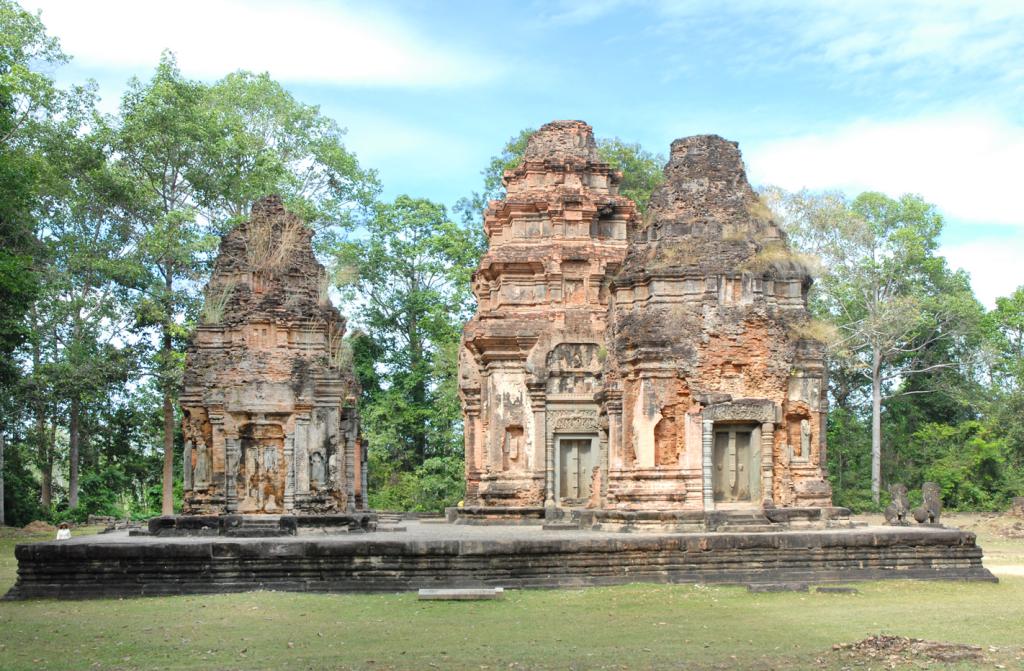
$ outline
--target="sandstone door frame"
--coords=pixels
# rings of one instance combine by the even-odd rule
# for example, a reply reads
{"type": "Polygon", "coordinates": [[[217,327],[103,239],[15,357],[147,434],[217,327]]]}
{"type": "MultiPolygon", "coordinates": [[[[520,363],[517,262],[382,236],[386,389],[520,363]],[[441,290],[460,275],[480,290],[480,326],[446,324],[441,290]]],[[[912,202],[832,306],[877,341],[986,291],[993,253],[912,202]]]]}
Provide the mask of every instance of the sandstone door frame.
{"type": "Polygon", "coordinates": [[[754,500],[737,504],[723,504],[727,507],[774,507],[774,483],[775,479],[774,438],[778,419],[781,415],[781,409],[772,401],[765,399],[747,399],[735,404],[727,402],[706,407],[702,414],[702,476],[703,506],[706,511],[716,510],[713,486],[713,460],[715,427],[730,424],[745,424],[758,427],[752,434],[751,441],[760,450],[760,501],[754,500]]]}

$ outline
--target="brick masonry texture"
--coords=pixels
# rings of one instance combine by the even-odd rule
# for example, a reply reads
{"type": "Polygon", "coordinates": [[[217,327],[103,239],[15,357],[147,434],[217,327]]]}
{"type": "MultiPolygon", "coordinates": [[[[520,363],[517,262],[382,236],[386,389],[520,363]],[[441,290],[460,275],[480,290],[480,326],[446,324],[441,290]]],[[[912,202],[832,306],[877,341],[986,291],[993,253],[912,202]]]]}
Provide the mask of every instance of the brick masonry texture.
{"type": "Polygon", "coordinates": [[[344,341],[345,321],[327,298],[327,274],[312,252],[312,230],[285,209],[279,197],[270,196],[255,203],[250,219],[225,234],[206,293],[203,320],[194,333],[188,350],[180,402],[183,413],[185,508],[187,514],[234,513],[249,514],[332,513],[366,509],[366,447],[361,440],[357,402],[359,390],[344,341]]]}
{"type": "Polygon", "coordinates": [[[749,185],[737,145],[712,134],[675,140],[662,184],[653,194],[648,214],[642,219],[631,201],[617,194],[620,176],[599,159],[591,128],[581,121],[556,121],[541,128],[529,141],[521,166],[505,173],[506,199],[490,203],[484,218],[490,246],[473,279],[479,310],[465,328],[460,363],[460,384],[466,427],[466,505],[555,509],[680,510],[831,506],[831,492],[825,473],[826,382],[823,345],[809,336],[806,302],[811,279],[802,261],[749,185]]]}

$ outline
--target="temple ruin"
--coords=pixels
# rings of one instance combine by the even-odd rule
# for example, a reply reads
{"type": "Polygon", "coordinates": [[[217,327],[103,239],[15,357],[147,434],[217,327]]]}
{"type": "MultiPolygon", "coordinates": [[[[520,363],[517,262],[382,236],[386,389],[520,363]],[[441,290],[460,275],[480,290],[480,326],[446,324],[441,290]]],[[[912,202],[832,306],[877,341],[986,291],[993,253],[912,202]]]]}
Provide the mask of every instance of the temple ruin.
{"type": "Polygon", "coordinates": [[[576,120],[548,124],[531,137],[520,166],[504,175],[507,198],[491,203],[485,214],[485,231],[491,244],[472,280],[479,310],[465,328],[460,361],[460,389],[464,405],[467,485],[466,503],[494,506],[586,505],[597,501],[592,470],[604,460],[605,441],[599,439],[597,392],[602,390],[601,373],[606,350],[606,336],[611,279],[619,270],[627,251],[627,230],[640,222],[634,204],[618,194],[619,175],[599,159],[591,127],[576,120]]]}
{"type": "Polygon", "coordinates": [[[557,510],[578,508],[643,511],[712,511],[717,509],[831,506],[831,491],[825,475],[825,375],[823,346],[807,334],[810,275],[748,183],[737,146],[717,136],[697,136],[674,141],[663,184],[653,194],[649,213],[641,220],[632,202],[617,193],[620,176],[599,160],[590,126],[577,121],[546,124],[530,139],[521,165],[505,174],[506,198],[489,204],[484,226],[491,245],[473,279],[479,310],[465,328],[460,373],[466,432],[467,506],[557,510]]]}
{"type": "Polygon", "coordinates": [[[578,121],[549,123],[531,138],[521,165],[505,174],[507,198],[489,204],[484,225],[491,245],[472,281],[480,309],[465,328],[458,374],[465,418],[466,505],[445,511],[461,527],[403,515],[400,526],[378,526],[382,516],[365,509],[366,459],[355,403],[359,391],[342,341],[343,319],[326,298],[325,274],[309,247],[312,233],[274,197],[256,203],[250,220],[226,235],[206,295],[204,317],[189,347],[183,393],[186,515],[153,517],[146,528],[16,546],[17,582],[4,599],[125,597],[273,589],[303,592],[388,592],[421,589],[570,587],[635,583],[742,584],[759,591],[884,579],[997,581],[984,566],[974,532],[942,528],[939,488],[926,483],[923,506],[911,510],[905,486],[897,488],[886,516],[892,525],[853,528],[846,509],[833,507],[825,470],[825,374],[822,345],[808,336],[808,272],[747,182],[737,146],[715,135],[675,141],[664,177],[643,219],[619,192],[620,176],[599,159],[590,126],[578,121]]]}
{"type": "Polygon", "coordinates": [[[250,219],[225,234],[205,296],[204,312],[188,349],[180,403],[183,412],[184,456],[184,508],[186,514],[315,514],[351,512],[366,509],[366,451],[361,439],[357,402],[359,390],[343,335],[346,321],[328,299],[326,273],[310,247],[313,233],[297,216],[286,211],[278,196],[269,196],[254,204],[250,219]]]}

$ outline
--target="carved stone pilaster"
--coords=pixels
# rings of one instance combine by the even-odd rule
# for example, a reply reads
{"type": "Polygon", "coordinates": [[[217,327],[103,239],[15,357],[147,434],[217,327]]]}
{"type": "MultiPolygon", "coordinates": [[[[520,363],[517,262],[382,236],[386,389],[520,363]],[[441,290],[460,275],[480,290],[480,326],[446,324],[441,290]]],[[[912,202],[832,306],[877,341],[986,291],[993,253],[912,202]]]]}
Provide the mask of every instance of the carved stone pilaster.
{"type": "Polygon", "coordinates": [[[234,438],[226,438],[224,442],[225,444],[225,478],[226,508],[227,512],[236,512],[239,504],[238,495],[236,484],[236,477],[239,472],[239,465],[241,453],[240,439],[234,438]]]}
{"type": "Polygon", "coordinates": [[[766,422],[761,425],[760,445],[761,455],[762,499],[763,507],[774,507],[773,475],[774,461],[773,455],[775,423],[766,422]]]}
{"type": "Polygon", "coordinates": [[[356,450],[355,421],[349,414],[347,410],[343,410],[343,416],[346,416],[343,425],[346,429],[343,433],[344,439],[344,452],[346,455],[344,467],[345,479],[345,485],[347,493],[347,510],[352,513],[356,508],[355,497],[356,483],[355,479],[356,475],[356,469],[355,465],[357,457],[356,450]]]}
{"type": "Polygon", "coordinates": [[[308,450],[309,438],[309,417],[307,413],[296,417],[293,445],[295,483],[295,495],[307,496],[310,490],[309,471],[309,454],[308,450]]]}
{"type": "Polygon", "coordinates": [[[289,510],[293,509],[295,496],[296,484],[296,463],[294,457],[294,447],[295,439],[294,432],[285,436],[284,441],[284,454],[286,470],[284,497],[284,509],[289,510]]]}
{"type": "Polygon", "coordinates": [[[704,419],[702,422],[702,470],[703,484],[702,482],[704,510],[714,510],[713,471],[713,460],[714,420],[704,419]]]}

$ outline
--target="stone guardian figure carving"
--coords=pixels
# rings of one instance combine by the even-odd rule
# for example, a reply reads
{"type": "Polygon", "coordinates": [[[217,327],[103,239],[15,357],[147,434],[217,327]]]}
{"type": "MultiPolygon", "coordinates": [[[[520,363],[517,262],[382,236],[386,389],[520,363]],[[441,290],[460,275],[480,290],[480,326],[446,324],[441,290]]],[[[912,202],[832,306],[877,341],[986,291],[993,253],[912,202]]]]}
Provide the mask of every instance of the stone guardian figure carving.
{"type": "Polygon", "coordinates": [[[925,524],[939,524],[941,512],[941,489],[937,483],[931,482],[925,482],[922,487],[923,500],[922,505],[912,511],[913,517],[918,523],[925,524]]]}
{"type": "Polygon", "coordinates": [[[885,509],[884,514],[887,524],[894,526],[906,526],[908,523],[909,503],[907,486],[898,483],[890,486],[889,489],[892,499],[892,503],[885,509]]]}
{"type": "Polygon", "coordinates": [[[319,489],[326,484],[326,472],[324,458],[320,452],[314,452],[310,457],[310,487],[313,489],[319,489]]]}
{"type": "Polygon", "coordinates": [[[209,450],[204,442],[200,441],[197,446],[196,451],[196,457],[194,473],[193,477],[194,487],[199,488],[204,488],[209,485],[212,475],[212,467],[209,450]]]}

